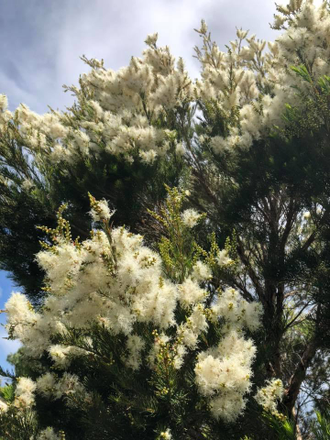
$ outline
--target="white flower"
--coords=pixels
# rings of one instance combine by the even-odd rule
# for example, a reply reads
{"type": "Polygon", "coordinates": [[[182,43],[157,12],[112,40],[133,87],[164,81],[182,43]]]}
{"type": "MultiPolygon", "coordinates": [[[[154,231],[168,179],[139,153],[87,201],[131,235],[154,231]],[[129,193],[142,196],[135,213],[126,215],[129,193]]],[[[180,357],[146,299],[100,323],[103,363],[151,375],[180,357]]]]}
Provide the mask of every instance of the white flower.
{"type": "Polygon", "coordinates": [[[223,250],[219,251],[216,257],[216,259],[219,265],[222,266],[227,266],[233,263],[233,261],[228,255],[228,253],[226,249],[221,249],[223,250]]]}
{"type": "Polygon", "coordinates": [[[196,210],[192,209],[186,209],[181,215],[182,220],[184,224],[190,228],[192,228],[197,225],[197,224],[201,218],[201,214],[199,214],[196,210]]]}
{"type": "Polygon", "coordinates": [[[151,34],[147,35],[145,42],[148,46],[154,46],[156,44],[158,37],[158,33],[153,33],[155,34],[151,34]]]}
{"type": "Polygon", "coordinates": [[[212,415],[217,419],[223,419],[225,422],[230,423],[234,422],[239,415],[241,414],[245,407],[246,403],[241,393],[237,392],[225,392],[210,400],[211,411],[212,415]]]}
{"type": "Polygon", "coordinates": [[[54,374],[53,374],[49,372],[39,377],[36,382],[37,392],[47,397],[51,397],[54,392],[57,383],[57,379],[54,374]]]}
{"type": "Polygon", "coordinates": [[[178,345],[176,348],[176,353],[173,360],[175,369],[180,369],[184,362],[184,357],[187,352],[187,350],[185,346],[183,345],[178,345]]]}
{"type": "Polygon", "coordinates": [[[186,278],[182,284],[178,286],[179,294],[179,300],[184,307],[188,308],[201,301],[205,298],[206,294],[204,290],[200,288],[198,284],[190,278],[186,278]]]}
{"type": "Polygon", "coordinates": [[[176,154],[180,155],[178,156],[183,156],[185,153],[185,149],[183,144],[181,143],[177,143],[175,148],[176,154]]]}
{"type": "Polygon", "coordinates": [[[152,164],[155,160],[157,156],[157,152],[154,150],[150,150],[148,151],[140,151],[139,155],[140,155],[142,161],[147,164],[152,164]]]}
{"type": "Polygon", "coordinates": [[[71,359],[69,355],[72,354],[72,348],[75,348],[74,347],[58,345],[52,345],[48,350],[50,356],[54,362],[55,366],[64,369],[71,364],[71,359]]]}
{"type": "Polygon", "coordinates": [[[138,335],[129,335],[128,338],[127,343],[126,345],[129,353],[127,358],[125,361],[126,365],[134,370],[140,369],[139,368],[141,364],[141,353],[145,346],[145,343],[142,338],[138,335]]]}
{"type": "Polygon", "coordinates": [[[277,414],[277,406],[278,402],[282,399],[284,392],[283,382],[279,379],[273,379],[268,381],[267,380],[267,384],[264,388],[259,388],[254,398],[257,402],[259,404],[264,408],[264,410],[268,411],[274,414],[277,414]]]}
{"type": "Polygon", "coordinates": [[[1,397],[0,399],[0,414],[6,412],[8,409],[8,405],[1,397]]]}
{"type": "Polygon", "coordinates": [[[236,332],[233,331],[224,337],[218,347],[208,349],[207,351],[199,353],[198,358],[195,368],[196,382],[199,389],[202,394],[211,398],[210,403],[214,417],[223,419],[226,421],[234,421],[242,411],[245,405],[243,397],[250,390],[251,384],[250,380],[252,373],[251,366],[255,353],[255,348],[251,341],[245,339],[236,332]]]}
{"type": "Polygon", "coordinates": [[[166,431],[161,432],[160,435],[160,440],[172,440],[173,437],[172,437],[170,429],[166,429],[166,431]]]}
{"type": "Polygon", "coordinates": [[[15,398],[14,405],[17,407],[29,407],[33,405],[34,403],[35,395],[34,397],[34,392],[36,388],[36,384],[29,378],[23,377],[19,377],[18,380],[17,385],[15,391],[15,398]]]}
{"type": "Polygon", "coordinates": [[[192,279],[196,280],[198,282],[207,280],[211,278],[212,277],[212,273],[210,267],[205,264],[201,261],[197,261],[193,267],[192,270],[192,279]]]}
{"type": "Polygon", "coordinates": [[[261,320],[263,313],[263,308],[261,304],[256,302],[250,302],[252,303],[245,302],[244,307],[244,314],[243,319],[244,323],[249,330],[252,331],[256,331],[261,325],[261,320]]]}
{"type": "Polygon", "coordinates": [[[2,112],[6,110],[8,106],[8,102],[7,97],[6,95],[0,95],[0,111],[2,111],[2,112]]]}
{"type": "Polygon", "coordinates": [[[94,222],[96,222],[104,220],[108,220],[112,217],[115,212],[116,211],[111,211],[106,200],[102,199],[104,200],[98,201],[96,202],[92,209],[91,208],[90,214],[94,222]]]}
{"type": "Polygon", "coordinates": [[[198,341],[198,336],[207,330],[208,326],[204,311],[204,307],[199,304],[193,308],[191,315],[187,319],[186,323],[180,325],[179,329],[179,333],[184,345],[191,349],[195,349],[198,341]]]}

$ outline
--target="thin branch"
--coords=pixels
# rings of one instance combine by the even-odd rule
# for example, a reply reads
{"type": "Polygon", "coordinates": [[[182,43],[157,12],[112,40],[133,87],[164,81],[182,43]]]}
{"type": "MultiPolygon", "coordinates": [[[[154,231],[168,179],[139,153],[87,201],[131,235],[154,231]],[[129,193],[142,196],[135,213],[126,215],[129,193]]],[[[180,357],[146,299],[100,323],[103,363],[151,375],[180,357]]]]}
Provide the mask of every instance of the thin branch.
{"type": "MultiPolygon", "coordinates": [[[[306,308],[310,305],[311,301],[310,301],[302,307],[302,308],[292,320],[285,326],[284,331],[285,331],[293,325],[306,308]]],[[[301,321],[298,322],[302,322],[307,318],[305,318],[301,321]]],[[[310,315],[314,309],[308,314],[309,315],[310,315]]]]}

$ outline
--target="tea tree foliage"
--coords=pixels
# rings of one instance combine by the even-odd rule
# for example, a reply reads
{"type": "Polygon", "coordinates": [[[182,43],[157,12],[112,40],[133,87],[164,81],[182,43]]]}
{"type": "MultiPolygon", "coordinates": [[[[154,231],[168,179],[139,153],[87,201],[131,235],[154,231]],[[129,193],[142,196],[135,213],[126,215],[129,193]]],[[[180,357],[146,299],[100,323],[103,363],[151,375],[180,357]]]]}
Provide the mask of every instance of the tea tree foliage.
{"type": "Polygon", "coordinates": [[[21,339],[23,345],[14,361],[18,376],[0,404],[5,436],[18,439],[21,423],[28,423],[31,438],[69,438],[176,438],[256,438],[276,438],[275,427],[284,422],[293,436],[301,436],[300,404],[307,396],[324,414],[328,399],[328,366],[330,339],[329,268],[329,191],[330,179],[329,120],[330,66],[330,15],[327,1],[316,7],[311,0],[291,0],[287,6],[278,6],[273,27],[280,32],[275,42],[264,42],[240,28],[223,53],[213,40],[204,20],[197,31],[202,43],[194,52],[201,65],[201,79],[191,80],[182,59],[175,60],[168,47],[158,47],[156,34],[147,36],[144,54],[116,72],[105,67],[103,61],[81,57],[92,69],[80,77],[79,86],[65,87],[76,97],[73,106],[64,112],[51,110],[40,116],[22,104],[12,113],[7,108],[7,97],[0,95],[0,265],[24,291],[13,294],[6,306],[10,337],[21,339]],[[272,420],[273,432],[261,420],[272,420]]]}
{"type": "Polygon", "coordinates": [[[142,236],[131,233],[123,227],[113,228],[110,224],[112,214],[104,201],[98,202],[91,196],[92,218],[102,224],[102,230],[93,229],[90,238],[82,242],[72,240],[69,224],[62,216],[63,207],[59,212],[57,229],[46,229],[52,240],[36,257],[46,273],[46,297],[41,308],[35,310],[23,294],[14,293],[6,304],[9,335],[21,339],[23,346],[20,350],[23,362],[33,362],[34,378],[18,377],[12,402],[2,410],[4,421],[16,410],[20,413],[44,405],[56,412],[68,408],[67,422],[56,422],[56,432],[64,427],[69,436],[74,436],[67,424],[75,424],[86,429],[89,437],[95,438],[98,429],[88,417],[97,409],[102,413],[102,424],[112,423],[104,432],[119,438],[140,436],[151,439],[155,432],[172,432],[174,436],[190,436],[189,432],[212,433],[217,420],[234,421],[245,408],[245,395],[251,390],[252,364],[256,350],[252,340],[245,336],[245,329],[255,332],[260,325],[261,309],[257,303],[249,303],[234,289],[225,290],[209,288],[208,283],[213,278],[212,288],[221,266],[220,250],[214,244],[209,254],[192,241],[192,218],[202,221],[203,216],[191,209],[180,212],[184,196],[178,190],[169,190],[169,198],[160,215],[153,214],[165,227],[169,234],[166,248],[177,250],[172,256],[164,253],[164,239],[160,245],[164,259],[164,270],[160,255],[143,245],[142,236]],[[121,414],[117,421],[103,413],[121,414]],[[94,377],[101,374],[108,385],[94,377]],[[176,271],[168,271],[168,266],[174,266],[176,271]],[[121,426],[127,417],[128,427],[121,426]],[[57,411],[50,403],[56,401],[57,411]],[[207,261],[213,261],[212,269],[207,261]]]}

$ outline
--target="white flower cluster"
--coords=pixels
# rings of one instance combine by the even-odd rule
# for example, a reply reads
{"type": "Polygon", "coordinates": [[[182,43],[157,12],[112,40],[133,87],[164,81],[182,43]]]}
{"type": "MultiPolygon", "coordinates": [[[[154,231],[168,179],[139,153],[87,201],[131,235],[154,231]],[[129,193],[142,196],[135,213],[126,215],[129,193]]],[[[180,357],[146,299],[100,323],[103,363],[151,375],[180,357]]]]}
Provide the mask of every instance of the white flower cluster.
{"type": "Polygon", "coordinates": [[[273,414],[277,414],[278,413],[277,409],[277,405],[279,401],[283,398],[284,391],[283,382],[279,379],[273,379],[267,382],[269,383],[265,387],[258,389],[257,394],[256,392],[255,398],[258,404],[262,406],[264,410],[269,412],[273,414]]]}
{"type": "Polygon", "coordinates": [[[297,89],[313,94],[312,88],[320,76],[329,74],[330,39],[329,35],[330,17],[325,1],[317,8],[311,0],[290,0],[288,7],[278,7],[280,15],[275,16],[274,27],[285,29],[275,43],[269,42],[267,52],[265,41],[257,40],[255,36],[247,37],[247,32],[238,29],[236,41],[230,41],[230,49],[227,53],[221,52],[215,43],[211,44],[205,22],[199,32],[204,38],[204,49],[197,54],[202,64],[202,80],[196,82],[201,100],[215,100],[226,120],[232,119],[233,111],[238,111],[236,123],[230,124],[227,135],[210,138],[210,143],[216,153],[238,147],[249,148],[253,141],[268,133],[274,125],[282,127],[284,123],[282,116],[286,103],[301,108],[305,103],[298,96],[297,89]],[[304,80],[292,70],[292,66],[307,65],[310,82],[304,80]],[[281,27],[285,23],[287,28],[281,27]]]}
{"type": "Polygon", "coordinates": [[[139,335],[133,334],[135,335],[128,335],[126,346],[127,346],[128,354],[127,358],[125,360],[126,365],[134,370],[135,370],[139,369],[142,360],[141,357],[141,353],[142,351],[145,347],[145,342],[139,335]]]}
{"type": "Polygon", "coordinates": [[[102,64],[96,60],[87,61],[92,68],[91,72],[81,76],[81,89],[73,87],[72,92],[76,95],[77,103],[74,113],[61,113],[53,111],[44,115],[37,115],[26,106],[21,104],[14,114],[4,111],[7,106],[6,96],[0,95],[0,129],[10,119],[15,117],[20,136],[24,139],[25,146],[40,157],[40,153],[55,163],[63,161],[72,162],[83,156],[91,155],[98,157],[103,151],[123,157],[126,161],[133,161],[136,151],[144,163],[152,164],[158,156],[166,154],[170,146],[182,148],[176,139],[176,132],[161,127],[156,123],[160,115],[175,109],[192,100],[193,90],[192,82],[185,69],[181,58],[176,65],[168,47],[160,48],[156,47],[157,35],[147,37],[146,43],[150,46],[144,51],[142,58],[132,58],[130,64],[117,72],[105,69],[102,64]]]}
{"type": "Polygon", "coordinates": [[[233,262],[234,261],[230,258],[226,249],[222,249],[222,250],[218,252],[218,254],[216,258],[217,261],[220,266],[224,266],[231,265],[233,262]]]}
{"type": "MultiPolygon", "coordinates": [[[[13,328],[14,335],[22,341],[26,350],[36,357],[51,347],[50,341],[51,335],[67,327],[88,328],[92,321],[102,323],[114,334],[123,333],[129,335],[135,322],[151,322],[161,328],[167,328],[175,323],[174,314],[178,292],[175,285],[162,277],[160,256],[142,244],[142,237],[130,233],[123,228],[116,228],[111,231],[111,243],[104,232],[98,230],[91,239],[84,241],[80,248],[72,242],[60,241],[53,251],[42,251],[37,256],[40,265],[45,270],[52,294],[45,299],[43,310],[39,313],[32,310],[24,295],[15,293],[7,303],[8,317],[8,326],[13,328]]],[[[52,347],[50,351],[60,359],[66,356],[67,351],[52,347]]]]}
{"type": "Polygon", "coordinates": [[[0,400],[0,414],[3,413],[5,413],[8,409],[8,405],[1,397],[0,400]]]}
{"type": "Polygon", "coordinates": [[[208,350],[199,354],[195,370],[197,384],[201,393],[206,396],[210,396],[211,411],[216,418],[221,418],[229,422],[235,420],[239,414],[243,411],[245,404],[243,395],[250,390],[251,384],[250,380],[252,373],[251,367],[255,354],[256,349],[251,340],[247,340],[235,330],[233,330],[226,335],[217,347],[208,350]]]}
{"type": "MultiPolygon", "coordinates": [[[[244,395],[249,391],[251,386],[252,366],[256,350],[251,339],[246,339],[243,332],[244,328],[254,331],[258,329],[261,323],[262,307],[257,303],[248,303],[235,289],[229,288],[218,294],[217,300],[210,308],[210,320],[218,320],[220,316],[224,322],[223,331],[224,337],[219,345],[199,354],[195,370],[197,383],[201,393],[210,397],[211,411],[216,418],[221,418],[229,422],[233,421],[245,408],[244,395]]],[[[199,328],[205,330],[206,322],[198,319],[199,328]]]]}
{"type": "MultiPolygon", "coordinates": [[[[193,82],[185,71],[182,59],[176,65],[168,47],[162,48],[157,47],[157,34],[149,35],[145,41],[148,46],[141,58],[132,58],[130,64],[116,72],[103,67],[103,63],[96,60],[86,60],[92,68],[91,72],[81,76],[81,88],[71,87],[77,99],[74,112],[61,113],[53,111],[42,116],[31,111],[23,104],[14,112],[20,135],[24,140],[24,145],[40,157],[48,157],[53,162],[74,161],[82,156],[91,155],[97,157],[104,151],[122,157],[128,161],[133,161],[137,154],[146,164],[152,164],[158,156],[164,156],[172,144],[180,155],[185,148],[180,139],[176,139],[177,133],[161,127],[157,123],[159,116],[166,117],[168,111],[175,111],[179,107],[197,100],[206,103],[215,101],[225,120],[232,120],[224,134],[208,138],[210,144],[216,153],[238,147],[249,148],[253,141],[268,133],[275,126],[284,126],[282,116],[286,103],[300,107],[305,104],[298,98],[297,89],[312,91],[312,84],[305,81],[290,68],[306,64],[312,82],[329,73],[330,39],[329,34],[330,18],[325,1],[318,7],[314,6],[312,0],[290,0],[288,7],[278,7],[279,15],[275,16],[275,27],[284,29],[282,35],[273,43],[258,40],[255,36],[248,37],[248,32],[237,29],[237,39],[230,42],[230,50],[223,53],[211,39],[204,21],[199,31],[204,41],[204,46],[197,54],[202,66],[202,78],[193,82]]],[[[7,109],[7,98],[0,95],[0,130],[14,115],[7,109]]]]}
{"type": "MultiPolygon", "coordinates": [[[[193,308],[191,313],[186,322],[181,324],[179,328],[179,334],[182,341],[183,345],[191,349],[196,349],[198,342],[198,337],[208,329],[208,324],[206,318],[205,308],[203,304],[199,303],[193,308]]],[[[182,355],[186,354],[183,351],[182,355]]],[[[178,363],[180,358],[178,356],[178,363]]]]}
{"type": "MultiPolygon", "coordinates": [[[[250,388],[251,364],[255,350],[251,341],[244,338],[243,328],[255,329],[259,325],[261,310],[254,304],[250,304],[243,300],[235,290],[225,290],[211,307],[206,307],[205,301],[209,294],[206,285],[212,274],[210,268],[201,261],[197,261],[184,281],[177,285],[163,276],[161,257],[143,244],[142,236],[131,233],[124,228],[114,228],[106,231],[92,231],[91,237],[80,244],[57,236],[54,246],[37,254],[37,260],[46,273],[49,291],[42,308],[34,310],[24,295],[13,293],[6,305],[8,316],[7,327],[13,337],[20,339],[23,344],[21,349],[24,356],[37,360],[47,352],[53,363],[52,372],[44,371],[35,382],[27,378],[21,378],[16,389],[16,406],[32,406],[34,401],[34,394],[38,393],[50,399],[56,399],[76,393],[88,400],[89,395],[77,377],[67,371],[74,357],[95,356],[92,337],[85,337],[83,344],[78,346],[54,344],[54,339],[60,335],[66,336],[71,328],[92,336],[92,328],[97,324],[108,330],[113,336],[120,335],[126,338],[126,347],[122,360],[129,369],[138,370],[143,363],[153,369],[158,355],[166,344],[175,347],[173,354],[173,366],[179,371],[189,350],[197,350],[201,334],[206,335],[210,323],[224,325],[225,338],[219,345],[199,354],[195,371],[197,384],[202,394],[210,397],[214,415],[232,421],[244,407],[243,396],[250,388]],[[154,345],[148,348],[143,336],[136,332],[137,326],[144,323],[161,332],[154,345]],[[184,313],[184,319],[178,322],[175,317],[178,306],[184,313]],[[167,328],[171,337],[166,334],[167,328]]],[[[102,211],[108,213],[106,202],[102,202],[102,211]]]]}
{"type": "MultiPolygon", "coordinates": [[[[85,400],[88,398],[88,394],[76,375],[65,372],[62,377],[59,377],[53,373],[48,372],[37,379],[35,387],[36,391],[40,394],[50,399],[55,400],[62,398],[64,396],[68,397],[69,396],[76,395],[83,396],[85,400]]],[[[70,404],[70,400],[68,400],[68,404],[70,404]]]]}
{"type": "Polygon", "coordinates": [[[2,112],[6,110],[7,110],[8,105],[8,101],[6,96],[4,95],[0,95],[0,111],[2,112]]]}
{"type": "Polygon", "coordinates": [[[183,222],[187,227],[192,228],[196,226],[201,218],[203,216],[194,209],[187,209],[182,213],[181,217],[183,222]]]}
{"type": "Polygon", "coordinates": [[[111,218],[114,213],[114,211],[110,211],[109,207],[105,199],[100,201],[97,201],[90,211],[90,214],[94,222],[102,221],[103,220],[107,221],[111,218]]]}
{"type": "Polygon", "coordinates": [[[173,439],[170,429],[166,429],[166,431],[161,432],[159,438],[161,440],[171,440],[173,439]]]}
{"type": "Polygon", "coordinates": [[[8,108],[8,100],[6,96],[4,95],[0,95],[0,131],[5,130],[6,126],[6,125],[13,115],[12,114],[7,108],[8,108]]]}
{"type": "Polygon", "coordinates": [[[14,404],[16,407],[20,407],[24,408],[31,407],[34,403],[34,392],[36,388],[36,384],[29,378],[23,377],[19,377],[17,385],[15,391],[15,399],[14,404]]]}
{"type": "Polygon", "coordinates": [[[238,291],[232,288],[228,288],[223,291],[219,292],[216,302],[210,307],[215,317],[222,316],[226,323],[225,328],[232,329],[234,328],[240,332],[243,328],[247,328],[251,331],[255,331],[259,328],[263,311],[262,307],[260,303],[246,301],[240,294],[238,291]]]}

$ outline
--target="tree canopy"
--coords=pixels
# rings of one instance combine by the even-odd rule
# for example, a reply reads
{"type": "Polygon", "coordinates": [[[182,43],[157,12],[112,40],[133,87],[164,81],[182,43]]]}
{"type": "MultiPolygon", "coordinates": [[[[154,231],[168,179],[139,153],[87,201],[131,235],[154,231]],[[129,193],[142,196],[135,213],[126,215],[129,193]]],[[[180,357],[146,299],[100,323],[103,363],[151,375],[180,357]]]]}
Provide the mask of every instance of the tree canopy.
{"type": "Polygon", "coordinates": [[[6,306],[9,337],[21,339],[23,346],[12,359],[17,371],[12,384],[2,389],[0,435],[7,439],[134,439],[244,439],[279,438],[274,426],[285,422],[296,438],[315,438],[307,415],[311,405],[325,414],[329,401],[330,298],[329,294],[330,178],[330,12],[327,1],[316,7],[311,0],[291,0],[287,6],[278,6],[273,27],[281,32],[275,42],[265,42],[241,29],[222,53],[202,20],[200,30],[201,46],[194,49],[201,66],[201,78],[192,81],[181,58],[176,62],[168,47],[157,47],[157,34],[148,36],[142,57],[116,72],[106,68],[102,60],[82,58],[92,70],[79,78],[79,86],[64,87],[76,97],[72,108],[38,115],[23,104],[10,113],[5,95],[0,95],[0,265],[24,291],[13,294],[6,306]]]}

